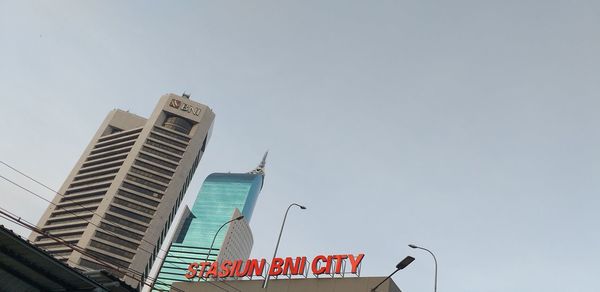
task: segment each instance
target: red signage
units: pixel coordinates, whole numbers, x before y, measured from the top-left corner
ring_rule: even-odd
[[[255,276],[282,276],[303,275],[309,272],[316,276],[325,274],[332,275],[346,273],[346,266],[349,265],[351,274],[357,274],[364,255],[365,254],[359,254],[355,256],[351,254],[344,254],[340,255],[318,255],[308,262],[307,257],[298,257],[274,258],[268,268],[266,259],[234,260],[236,261],[225,260],[221,262],[193,262],[188,266],[188,270],[185,276],[188,280],[196,277],[203,278],[250,277]]]

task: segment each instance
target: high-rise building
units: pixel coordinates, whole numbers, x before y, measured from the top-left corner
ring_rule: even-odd
[[[61,261],[82,270],[108,270],[130,285],[139,287],[145,280],[206,147],[215,115],[207,106],[190,100],[188,96],[168,94],[161,97],[151,116],[147,119],[121,110],[114,110],[109,113],[69,175],[38,223],[39,228],[70,243],[81,247],[83,252],[75,251],[64,244],[33,232],[29,239],[36,245],[44,249]]]
[[[159,272],[154,289],[158,291],[168,291],[172,282],[186,281],[185,275],[190,262],[197,261],[217,261],[240,259],[247,259],[250,255],[253,242],[252,234],[248,226],[259,194],[262,188],[264,180],[264,171],[266,156],[266,152],[259,166],[254,170],[248,173],[213,173],[207,177],[201,188],[190,212],[185,213],[180,222],[181,226],[177,230],[170,247]],[[226,232],[217,233],[218,229],[226,222],[241,215],[245,218],[241,220],[232,222],[228,227]]]

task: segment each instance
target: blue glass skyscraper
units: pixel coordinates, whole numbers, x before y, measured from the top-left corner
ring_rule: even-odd
[[[154,287],[155,291],[168,291],[172,282],[187,281],[184,275],[190,262],[197,261],[203,261],[207,258],[211,261],[216,259],[223,244],[227,232],[222,231],[216,237],[213,247],[208,255],[209,248],[217,231],[223,224],[231,219],[234,212],[237,208],[244,217],[245,222],[250,221],[258,196],[262,188],[264,180],[264,170],[267,153],[266,152],[260,164],[255,170],[248,173],[213,173],[206,178],[199,192],[191,211],[183,217],[160,270]]]

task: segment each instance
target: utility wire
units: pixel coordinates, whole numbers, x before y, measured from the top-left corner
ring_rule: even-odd
[[[1,175],[0,177],[10,183],[35,196],[57,207],[70,213],[76,217],[85,221],[90,224],[99,228],[106,232],[118,237],[120,236],[111,231],[103,229],[99,226],[75,213],[69,210],[64,207],[58,205],[36,193],[9,179]],[[2,164],[14,171],[38,184],[47,189],[62,197],[65,197],[65,195],[53,189],[36,179],[12,166],[1,160],[0,159],[0,164]],[[167,256],[168,252],[154,244],[142,238],[141,242],[143,241],[149,244],[155,248],[166,253],[165,256]],[[156,259],[164,260],[162,261],[174,268],[179,269],[179,267],[175,266],[171,263],[166,261],[164,257],[160,257],[156,255]],[[183,264],[188,264],[182,261],[180,257],[173,255],[170,256],[176,259]],[[138,246],[138,249],[147,253],[153,256],[153,253],[142,248]],[[103,217],[94,211],[86,210],[100,217]],[[224,284],[233,288],[233,289],[239,290],[226,283]],[[80,207],[86,207],[81,204],[77,203]],[[152,285],[148,285],[147,283],[143,282],[146,285],[152,287]],[[214,285],[214,284],[209,281],[205,281]],[[151,278],[148,274],[147,278]]]
[[[4,218],[30,230],[40,234],[45,235],[49,237],[59,243],[68,247],[72,250],[80,253],[88,257],[89,257],[99,265],[111,269],[115,269],[119,271],[125,268],[124,275],[142,283],[145,285],[149,284],[142,278],[142,274],[132,269],[125,267],[123,267],[115,263],[108,263],[103,259],[93,254],[88,253],[84,248],[70,243],[60,237],[50,234],[36,227],[32,223],[27,221],[23,219],[19,216],[1,207],[0,208],[0,217]],[[135,274],[134,276],[127,274],[127,272]],[[163,282],[157,281],[157,283],[166,284]],[[173,288],[181,291],[183,290],[177,288]],[[148,277],[149,280],[154,280],[150,277]],[[136,274],[140,278],[134,277]]]
[[[104,229],[85,218],[71,211],[71,210],[57,204],[32,191],[13,181],[1,175],[0,174],[0,178],[1,178],[23,190],[55,206],[56,207],[66,211],[74,216],[79,219],[81,219],[92,225],[97,227],[111,234],[118,237],[121,236],[111,231]],[[62,194],[21,171],[0,160],[0,164],[2,164],[6,166],[12,170],[24,176],[38,184],[62,197],[66,196]],[[145,242],[151,245],[152,247],[157,248],[157,245],[150,242],[142,238],[141,241]],[[155,254],[138,246],[138,249],[152,255]],[[182,261],[180,257],[172,255],[171,257],[176,258],[180,262],[184,264],[189,264],[183,261]],[[103,216],[91,210],[84,210],[101,217]],[[156,255],[156,259],[165,261],[165,258]],[[158,250],[164,252],[168,255],[168,252],[158,246]],[[84,205],[77,203],[81,207],[85,207]],[[178,268],[179,267],[173,266],[171,263],[171,267]]]

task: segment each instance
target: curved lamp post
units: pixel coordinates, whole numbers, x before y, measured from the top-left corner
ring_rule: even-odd
[[[419,249],[424,250],[431,254],[434,260],[435,265],[434,284],[434,292],[437,292],[437,274],[438,266],[436,257],[433,252],[432,253],[429,249],[412,244],[409,244],[408,246],[414,249]]]
[[[289,211],[292,206],[296,206],[303,210],[307,209],[305,206],[297,204],[298,203],[293,203],[289,205],[285,213],[281,227],[277,243],[275,249],[273,257],[273,259],[275,258],[278,250],[278,248],[282,234],[283,230],[286,220],[287,216]],[[268,272],[267,271],[267,275],[263,284],[263,288],[266,288],[269,278]]]
[[[242,216],[237,217],[228,221],[221,225],[222,226],[218,229],[213,238],[211,245],[207,254],[205,262],[208,262],[210,254],[211,254],[214,244],[215,241],[217,236],[223,227],[232,222],[240,220],[244,218],[243,214]]]
[[[410,256],[408,256],[405,258],[400,262],[396,265],[396,270],[387,277],[376,286],[369,291],[373,292],[376,291],[377,288],[387,280],[393,276],[394,274],[400,270],[404,269],[406,267],[416,259]]]

